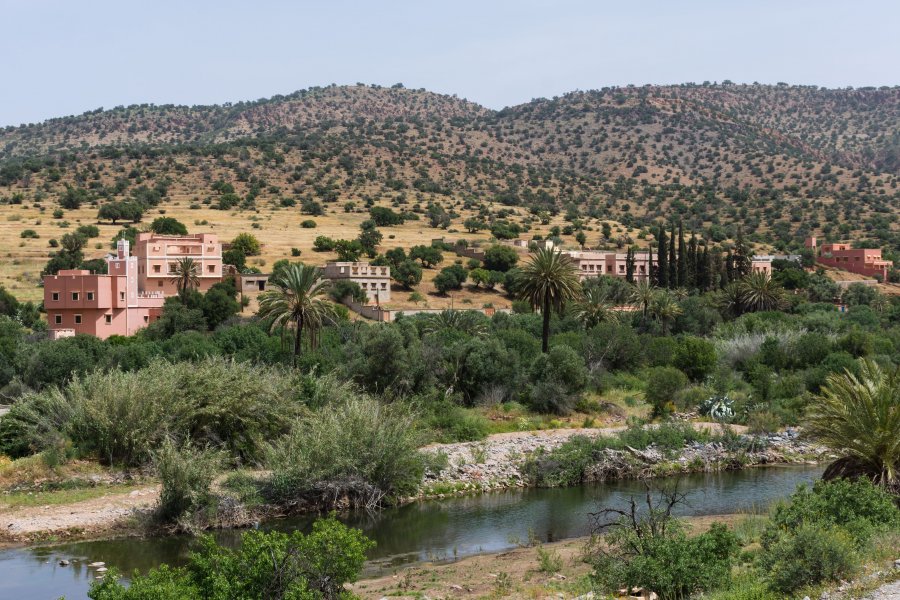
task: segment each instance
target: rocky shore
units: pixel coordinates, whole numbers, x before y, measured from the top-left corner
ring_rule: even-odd
[[[732,426],[733,432],[746,438],[745,448],[735,450],[718,441],[689,444],[673,456],[651,446],[643,450],[628,448],[621,450],[606,449],[585,475],[586,482],[626,478],[644,478],[682,473],[729,470],[761,465],[798,464],[824,461],[830,457],[825,448],[802,440],[797,429],[761,436],[747,436],[744,428]],[[426,452],[445,455],[447,466],[438,472],[427,472],[420,497],[439,497],[443,495],[532,486],[525,467],[529,459],[552,451],[578,435],[593,438],[613,435],[624,428],[578,429],[537,431],[494,435],[484,441],[433,445],[426,448]],[[695,427],[718,429],[718,425],[698,423]]]

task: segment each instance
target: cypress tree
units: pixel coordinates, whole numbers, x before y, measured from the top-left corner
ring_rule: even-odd
[[[687,286],[691,288],[699,287],[698,282],[698,245],[696,235],[692,233],[688,247],[687,276]]]
[[[675,223],[672,221],[669,242],[668,269],[669,268],[669,288],[675,288],[679,286],[678,277],[677,261],[676,252],[676,230]]]
[[[689,287],[688,274],[688,261],[689,259],[684,238],[683,223],[680,219],[678,229],[678,241],[677,274],[678,287]]]
[[[732,256],[732,268],[730,274],[731,280],[739,279],[747,276],[751,270],[751,258],[743,237],[742,229],[739,225],[737,232],[734,253]]]
[[[629,246],[626,253],[626,281],[629,283],[634,283],[635,259],[635,252],[633,246]]]
[[[660,288],[669,288],[669,272],[667,256],[666,231],[664,224],[660,224],[658,238],[658,251],[656,283]]]

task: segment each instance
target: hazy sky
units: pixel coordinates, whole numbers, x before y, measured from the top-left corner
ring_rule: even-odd
[[[496,108],[575,90],[629,84],[719,81],[816,84],[831,87],[900,84],[900,3],[896,0],[707,0],[527,1],[460,0],[274,1],[0,0],[0,65],[0,125],[17,124],[123,104],[146,103],[201,104],[256,99],[316,85],[362,83],[394,84],[454,94]]]

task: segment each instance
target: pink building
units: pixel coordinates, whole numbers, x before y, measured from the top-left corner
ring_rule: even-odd
[[[627,254],[613,251],[568,251],[566,253],[574,263],[578,272],[580,280],[603,275],[625,278],[627,274]],[[656,260],[648,251],[637,251],[635,255],[634,281],[642,281],[650,276],[651,264],[655,264]]]
[[[888,273],[892,266],[892,262],[882,259],[882,249],[859,249],[851,248],[849,244],[845,243],[824,244],[817,248],[817,241],[814,236],[806,239],[806,247],[812,249],[818,263],[827,266],[872,277],[880,277],[882,281],[887,281]]]
[[[137,261],[137,284],[139,289],[149,292],[161,292],[167,296],[177,295],[177,287],[172,278],[178,261],[183,258],[191,258],[198,264],[199,291],[204,292],[216,283],[221,282],[223,277],[222,246],[216,235],[207,233],[178,236],[159,235],[152,233],[140,233],[137,237],[134,252]]]
[[[105,339],[112,335],[131,335],[159,317],[165,298],[163,292],[144,292],[138,288],[138,258],[129,254],[129,241],[119,240],[116,253],[107,257],[108,271],[107,275],[93,274],[86,270],[62,270],[56,275],[44,275],[44,305],[47,313],[51,337],[55,339],[82,333]]]
[[[753,256],[751,262],[751,272],[756,273],[763,273],[770,277],[772,274],[772,264],[773,260],[771,257],[757,256]]]

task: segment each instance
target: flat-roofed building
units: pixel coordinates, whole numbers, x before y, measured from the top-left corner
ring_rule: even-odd
[[[107,257],[108,274],[94,274],[86,270],[62,270],[55,275],[44,275],[44,306],[47,313],[51,337],[56,338],[82,333],[105,339],[113,335],[129,336],[159,318],[166,295],[160,292],[143,292],[138,289],[137,258],[130,255],[128,240],[120,240],[117,244],[116,254]]]
[[[815,236],[806,239],[806,247],[812,249],[816,257],[816,261],[820,264],[872,277],[878,277],[883,281],[887,281],[889,272],[893,265],[891,261],[882,259],[882,249],[871,249],[853,248],[847,243],[829,243],[818,246]]]
[[[391,301],[391,285],[390,268],[386,266],[375,266],[365,262],[328,262],[323,269],[323,277],[332,280],[348,280],[357,283],[366,293],[369,302],[378,304]]]
[[[183,258],[192,258],[198,265],[199,291],[204,292],[223,279],[222,246],[216,235],[207,233],[184,235],[160,235],[152,233],[139,233],[136,239],[134,254],[138,262],[138,287],[148,292],[161,292],[167,296],[177,295],[177,284],[173,279],[177,263]]]

